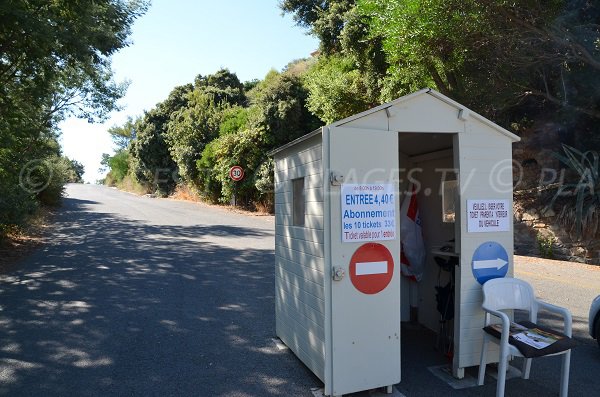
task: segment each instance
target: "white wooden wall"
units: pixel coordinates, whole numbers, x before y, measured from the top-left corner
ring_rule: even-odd
[[[467,200],[486,199],[503,199],[509,201],[509,219],[513,219],[512,206],[512,140],[472,117],[468,121],[465,125],[465,132],[457,135],[458,145],[458,161],[460,168],[460,187],[462,194],[460,201],[460,209],[457,213],[461,228],[461,251],[460,276],[456,282],[457,293],[460,293],[460,304],[455,309],[455,315],[461,319],[455,326],[455,338],[460,338],[455,344],[454,369],[479,365],[481,345],[483,337],[484,312],[481,308],[483,299],[481,286],[474,277],[472,271],[472,259],[474,251],[485,241],[495,241],[502,245],[508,253],[509,263],[508,278],[513,276],[513,232],[512,221],[509,232],[467,233]],[[495,354],[489,354],[490,361],[497,361]]]
[[[325,324],[324,265],[323,193],[322,138],[320,134],[275,154],[275,251],[276,333],[287,346],[324,382],[325,373]],[[304,183],[306,206],[305,226],[293,226],[292,207],[292,179],[305,177]]]

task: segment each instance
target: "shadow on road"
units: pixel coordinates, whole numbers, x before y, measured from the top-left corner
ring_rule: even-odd
[[[157,226],[90,210],[91,201],[66,199],[50,245],[29,257],[20,270],[0,276],[1,309],[0,316],[0,393],[14,395],[200,395],[204,396],[267,395],[304,395],[318,381],[288,352],[279,352],[270,340],[274,335],[273,249],[239,249],[198,240],[199,235],[258,239],[270,234],[257,230],[231,226]]]

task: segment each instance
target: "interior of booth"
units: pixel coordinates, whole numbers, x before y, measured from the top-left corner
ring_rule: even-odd
[[[453,286],[453,275],[457,280],[460,276],[459,259],[460,226],[455,220],[455,203],[458,203],[457,175],[459,166],[455,164],[455,133],[407,133],[401,132],[399,136],[400,201],[410,199],[410,190],[415,186],[426,256],[421,280],[417,282],[402,276],[401,317],[403,322],[416,322],[438,334],[437,348],[449,351],[452,349],[451,339],[454,326],[453,312],[456,299]]]

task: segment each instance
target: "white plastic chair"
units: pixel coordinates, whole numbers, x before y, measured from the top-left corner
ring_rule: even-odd
[[[492,324],[491,316],[497,317],[501,320],[502,328],[501,338],[499,339],[487,333],[484,335],[478,379],[478,384],[483,386],[486,366],[488,342],[493,342],[500,345],[496,397],[504,397],[506,373],[510,356],[524,357],[522,372],[522,379],[529,379],[532,358],[525,358],[517,348],[509,343],[509,332],[510,320],[507,314],[501,311],[513,309],[529,311],[529,321],[533,323],[537,321],[538,310],[543,309],[560,314],[564,320],[564,328],[563,332],[567,337],[572,337],[572,317],[568,309],[549,304],[536,299],[531,285],[522,280],[513,278],[496,278],[486,282],[483,286],[484,301],[482,306],[485,312],[485,326]],[[560,397],[568,397],[569,370],[571,349],[559,352],[547,355],[563,355],[560,386]]]

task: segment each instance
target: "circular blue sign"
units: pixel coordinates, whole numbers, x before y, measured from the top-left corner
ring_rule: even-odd
[[[488,280],[495,278],[505,277],[508,271],[509,265],[508,255],[503,246],[496,242],[492,241],[488,241],[480,245],[475,251],[472,258],[472,271],[474,276],[479,283],[483,285]]]

